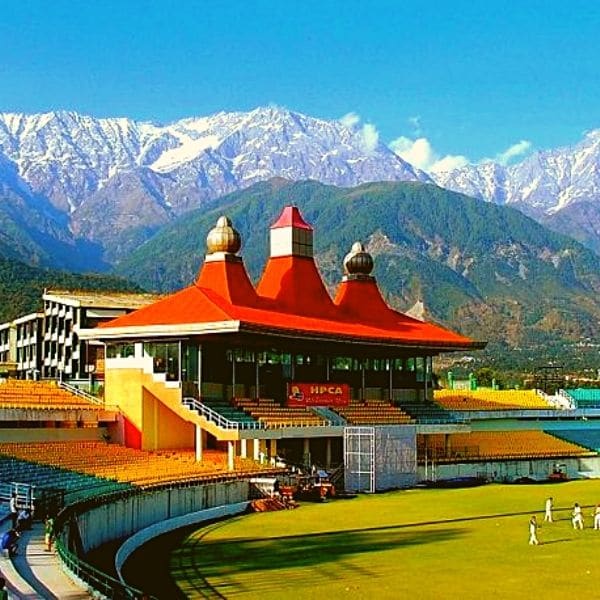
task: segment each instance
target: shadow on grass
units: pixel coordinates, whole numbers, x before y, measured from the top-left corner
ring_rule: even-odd
[[[543,546],[559,543],[570,542],[574,540],[567,538],[561,538],[563,539],[559,539],[553,540],[540,542],[540,545],[545,545]]]
[[[400,547],[410,547],[447,541],[463,535],[466,530],[458,528],[448,528],[424,531],[409,530],[402,527],[384,527],[263,539],[238,539],[230,541],[206,541],[199,536],[175,552],[171,561],[171,575],[179,584],[186,595],[221,596],[245,591],[244,578],[238,576],[247,574],[255,591],[257,584],[276,585],[268,578],[258,583],[259,572],[281,569],[298,569],[299,579],[305,581],[311,577],[332,576],[327,563],[335,563],[337,570],[344,568],[344,561],[358,554],[375,553]],[[361,575],[377,577],[377,564],[373,563],[373,570],[363,569]],[[286,574],[286,586],[294,582],[289,580],[294,576]],[[351,566],[352,571],[357,572],[356,564]],[[219,581],[212,587],[208,581]]]

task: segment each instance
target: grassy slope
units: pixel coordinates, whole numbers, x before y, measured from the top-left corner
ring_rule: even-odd
[[[182,547],[171,553],[172,574],[187,597],[199,597],[214,590],[228,597],[251,597],[272,598],[291,595],[300,598],[491,598],[590,598],[597,597],[596,579],[600,572],[596,556],[600,533],[591,529],[591,508],[584,508],[587,529],[582,532],[572,530],[569,516],[572,503],[591,504],[600,500],[600,481],[586,481],[550,486],[495,486],[457,490],[418,490],[360,497],[354,500],[333,502],[323,505],[304,505],[298,510],[245,516],[199,530],[187,538]],[[531,547],[527,544],[529,515],[535,513],[542,521],[544,498],[553,494],[556,507],[566,507],[557,513],[558,521],[539,530],[540,547]],[[443,520],[448,522],[433,524],[424,523]]]

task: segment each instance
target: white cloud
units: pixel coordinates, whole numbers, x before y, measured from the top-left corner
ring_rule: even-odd
[[[526,154],[532,147],[531,142],[526,140],[522,140],[510,146],[504,151],[496,155],[494,160],[502,165],[506,165],[514,158]]]
[[[360,117],[357,113],[353,112],[349,112],[339,119],[340,123],[346,127],[352,128],[360,122]]]
[[[464,155],[450,155],[440,156],[433,148],[429,140],[424,137],[413,139],[402,136],[390,142],[390,148],[400,157],[412,165],[426,172],[440,172],[447,171],[464,166],[470,162]]]
[[[361,140],[361,144],[364,151],[368,154],[372,153],[376,148],[379,142],[379,133],[375,125],[368,123],[363,124],[360,128],[356,127],[361,123],[361,116],[354,112],[350,112],[339,119],[339,122],[346,127],[355,130]]]
[[[365,123],[362,127],[360,133],[364,150],[368,153],[373,152],[376,148],[378,144],[379,140],[379,133],[377,129],[374,125],[369,123]]]
[[[463,155],[446,155],[435,162],[430,169],[431,172],[437,173],[444,172],[448,172],[465,166],[470,163],[469,159]]]

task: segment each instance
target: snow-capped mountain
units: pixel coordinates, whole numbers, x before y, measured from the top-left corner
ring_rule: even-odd
[[[517,164],[507,167],[491,162],[467,166],[445,173],[431,174],[440,186],[486,200],[502,204],[514,205],[535,216],[552,215],[575,203],[584,202],[600,203],[600,129],[587,133],[583,140],[575,146],[537,152]]]
[[[507,167],[491,162],[467,166],[445,173],[430,174],[436,183],[442,187],[488,201],[515,207],[558,232],[570,235],[600,253],[600,128],[587,133],[581,142],[573,146],[537,152],[526,158],[521,162]]]
[[[187,119],[163,126],[121,118],[97,119],[71,112],[56,112],[36,115],[0,114],[0,152],[17,165],[19,174],[35,192],[45,194],[57,207],[74,212],[92,194],[102,188],[116,175],[138,169],[148,170],[164,177],[162,186],[168,195],[172,183],[196,186],[199,197],[213,197],[276,176],[292,179],[312,179],[343,186],[350,186],[367,181],[428,179],[426,175],[417,171],[380,143],[368,148],[361,129],[351,129],[336,121],[320,120],[282,109],[268,107],[245,113],[220,113],[207,117]]]
[[[65,111],[31,115],[0,113],[0,159],[11,166],[0,171],[15,173],[20,186],[32,196],[43,198],[68,217],[70,228],[75,235],[99,243],[105,248],[109,259],[116,259],[172,218],[209,200],[273,177],[300,180],[311,179],[340,186],[353,186],[364,182],[386,180],[430,180],[426,174],[410,166],[383,144],[369,138],[360,127],[348,127],[337,121],[320,120],[280,108],[266,107],[247,112],[219,113],[211,116],[186,119],[165,126],[121,118],[100,119]]]

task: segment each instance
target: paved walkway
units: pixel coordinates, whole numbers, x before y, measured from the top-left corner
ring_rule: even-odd
[[[19,542],[19,554],[12,559],[12,563],[7,558],[3,558],[0,568],[8,583],[8,587],[11,599],[28,600],[38,599],[51,600],[85,600],[92,598],[90,594],[75,584],[65,573],[55,552],[46,552],[44,542],[43,523],[34,523],[32,529],[23,533]]]

